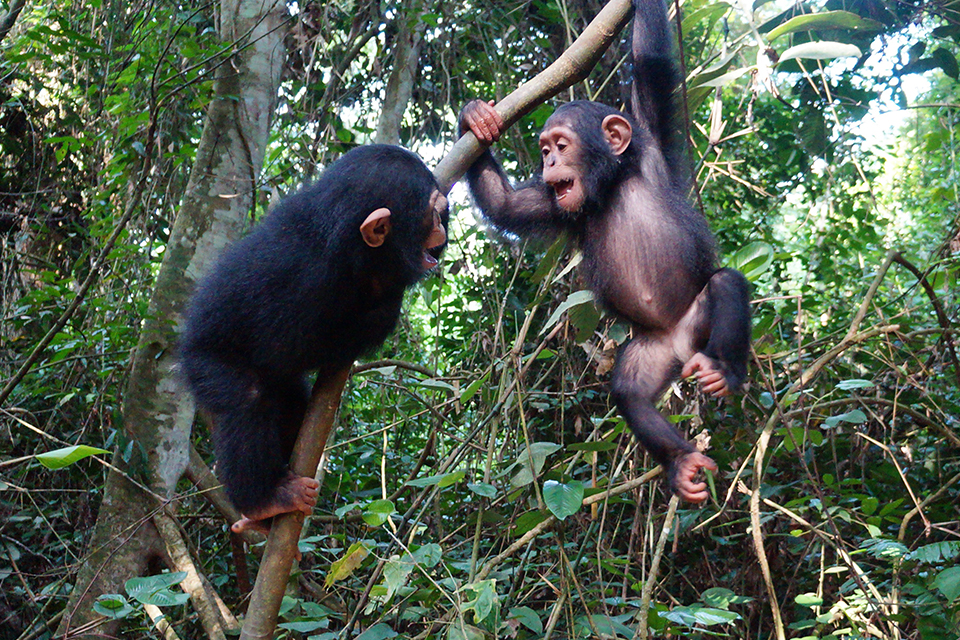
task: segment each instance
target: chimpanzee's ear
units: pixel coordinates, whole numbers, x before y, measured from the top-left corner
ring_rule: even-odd
[[[617,156],[622,154],[628,147],[630,143],[632,135],[632,128],[629,122],[623,116],[612,114],[605,117],[601,126],[604,137],[608,144],[612,153]]]
[[[367,216],[360,226],[360,232],[366,244],[371,247],[379,247],[384,243],[391,230],[391,213],[389,209],[385,208],[378,208]]]

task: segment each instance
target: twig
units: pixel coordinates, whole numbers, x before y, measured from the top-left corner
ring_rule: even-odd
[[[932,303],[937,317],[938,322],[943,329],[948,331],[953,327],[940,301],[925,275],[918,270],[913,264],[908,261],[898,252],[893,256],[894,261],[901,265],[914,275]],[[954,371],[958,386],[960,386],[960,362],[954,348],[952,339],[949,334],[942,338],[953,365]]]
[[[668,538],[671,532],[679,502],[678,496],[673,495],[670,500],[668,509],[651,563],[646,582],[643,584],[637,629],[635,637],[645,640],[648,636],[648,614],[654,586],[657,582],[659,566]]]

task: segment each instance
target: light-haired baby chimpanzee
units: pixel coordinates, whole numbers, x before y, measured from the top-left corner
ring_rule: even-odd
[[[372,145],[353,149],[327,168],[316,183],[281,201],[248,235],[229,248],[199,285],[189,305],[180,346],[181,365],[200,408],[212,418],[219,477],[243,518],[233,525],[233,530],[267,529],[272,516],[298,510],[308,514],[316,503],[319,486],[315,479],[295,475],[287,466],[310,396],[305,374],[314,370],[321,381],[350,366],[357,357],[382,343],[398,322],[404,290],[435,266],[446,242],[447,202],[430,171],[417,156],[396,146]]]
[[[578,101],[564,104],[548,119],[539,139],[542,158],[541,173],[514,189],[488,149],[466,174],[476,203],[494,226],[520,236],[551,235],[563,229],[576,238],[583,255],[583,270],[600,303],[632,323],[635,338],[621,349],[613,376],[613,397],[634,434],[665,470],[673,490],[687,501],[700,502],[707,498],[706,484],[695,479],[701,468],[716,470],[716,463],[698,451],[656,410],[654,402],[673,379],[695,374],[705,392],[721,397],[739,389],[745,377],[751,329],[747,281],[737,270],[717,268],[713,239],[703,216],[689,204],[685,146],[677,130],[679,72],[664,0],[634,0],[632,59],[631,115],[596,102]],[[499,139],[504,123],[490,103],[475,101],[465,106],[460,119],[461,132],[471,130],[486,146]]]

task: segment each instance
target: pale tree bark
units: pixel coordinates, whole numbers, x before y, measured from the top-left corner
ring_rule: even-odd
[[[384,93],[382,109],[377,128],[375,142],[383,144],[399,144],[402,118],[412,95],[418,64],[423,24],[418,18],[422,11],[419,3],[408,3],[403,14],[398,19],[399,27],[394,50],[394,65]]]
[[[157,496],[170,497],[187,464],[194,408],[177,375],[175,345],[183,308],[195,280],[207,271],[223,247],[240,236],[252,210],[285,55],[283,43],[289,15],[282,0],[222,0],[220,6],[220,34],[223,42],[236,43],[231,58],[216,69],[213,100],[209,108],[191,177],[167,246],[134,358],[129,384],[124,397],[123,418],[126,434],[135,440],[147,458],[125,462],[121,454],[114,455],[113,465],[131,475],[143,468],[146,484]],[[124,581],[142,574],[154,560],[170,561],[152,518],[162,508],[158,500],[116,472],[108,474],[103,500],[88,551],[57,635],[72,629],[92,627],[89,637],[112,635],[112,624],[93,629],[99,618],[91,609],[96,598],[103,593],[124,593]],[[209,636],[223,637],[219,620],[204,603],[194,601]]]

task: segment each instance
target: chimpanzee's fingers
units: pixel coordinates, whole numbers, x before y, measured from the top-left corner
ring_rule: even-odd
[[[490,144],[493,140],[492,134],[484,118],[479,114],[475,115],[471,114],[466,118],[470,129],[478,139],[482,143]]]

